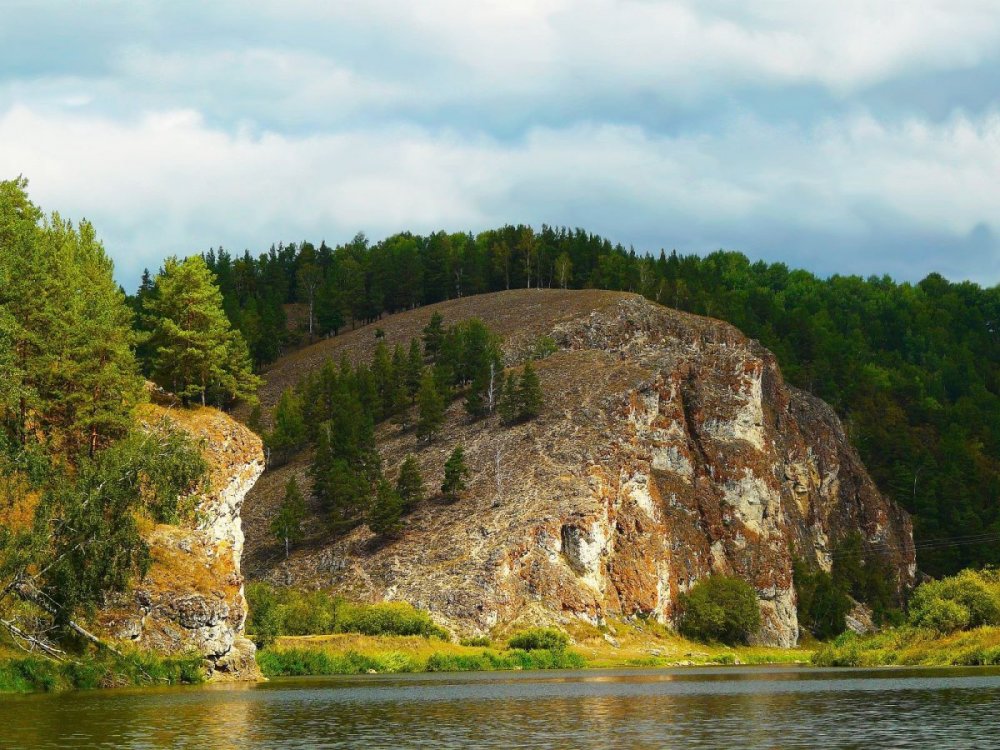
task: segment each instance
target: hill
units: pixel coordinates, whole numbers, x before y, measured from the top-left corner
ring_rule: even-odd
[[[375,351],[377,330],[390,347],[418,335],[435,312],[448,324],[478,316],[503,337],[506,365],[524,362],[541,336],[551,337],[557,351],[535,364],[547,399],[540,418],[506,428],[494,417],[471,422],[458,401],[449,407],[441,436],[430,447],[418,448],[414,434],[386,422],[378,429],[378,445],[390,476],[408,453],[415,453],[429,488],[441,484],[443,459],[457,443],[464,446],[471,471],[468,493],[454,505],[429,498],[409,516],[401,539],[379,545],[365,525],[342,535],[331,534],[317,512],[310,520],[308,539],[288,560],[269,538],[268,525],[289,475],[309,489],[305,456],[267,473],[248,496],[244,508],[247,576],[288,584],[334,588],[346,595],[367,600],[402,599],[430,610],[437,619],[464,635],[576,618],[599,624],[607,616],[646,616],[670,622],[682,593],[712,572],[738,575],[755,586],[764,616],[763,642],[789,646],[798,638],[792,572],[793,553],[829,570],[837,542],[856,532],[899,589],[912,584],[916,563],[908,514],[880,494],[851,447],[833,410],[817,398],[785,384],[773,354],[725,323],[664,308],[632,293],[533,289],[465,297],[394,315],[283,357],[264,373],[261,403],[272,407],[283,389],[331,357],[365,360]]]

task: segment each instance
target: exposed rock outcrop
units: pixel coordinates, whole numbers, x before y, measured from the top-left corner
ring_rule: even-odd
[[[389,475],[408,452],[416,453],[429,488],[440,485],[444,458],[457,441],[464,445],[473,476],[466,498],[452,506],[429,500],[410,517],[401,540],[373,550],[365,526],[340,539],[329,539],[317,522],[312,545],[284,563],[260,534],[270,512],[268,486],[280,487],[292,471],[307,483],[301,462],[266,475],[247,503],[255,520],[250,540],[253,573],[278,582],[333,586],[348,596],[374,600],[401,599],[429,609],[440,622],[464,634],[578,617],[597,624],[607,617],[650,616],[667,623],[674,619],[679,595],[711,572],[738,575],[753,584],[764,615],[763,643],[791,646],[798,634],[791,566],[793,551],[829,570],[833,543],[854,530],[886,553],[902,587],[912,584],[915,562],[910,519],[899,507],[880,495],[847,439],[837,415],[823,402],[784,383],[773,355],[726,323],[676,312],[628,294],[523,290],[455,301],[379,321],[390,344],[418,334],[436,308],[448,323],[477,315],[502,333],[509,362],[520,363],[539,335],[550,335],[560,350],[536,365],[547,397],[543,416],[526,424],[504,429],[493,419],[470,423],[458,402],[450,406],[445,434],[432,446],[418,451],[413,434],[385,424],[378,435]],[[298,373],[329,355],[369,356],[375,340],[363,329],[305,351],[290,364]],[[272,389],[290,375],[281,363],[268,377]]]
[[[208,490],[198,500],[194,523],[178,526],[158,524],[145,534],[154,561],[147,576],[100,614],[100,623],[105,633],[116,639],[163,653],[174,654],[194,652],[203,656],[214,679],[259,679],[254,646],[243,634],[247,611],[241,566],[244,538],[240,515],[244,498],[265,469],[261,440],[241,424],[215,409],[180,410],[151,405],[144,417],[151,424],[165,416],[200,440],[210,468]]]

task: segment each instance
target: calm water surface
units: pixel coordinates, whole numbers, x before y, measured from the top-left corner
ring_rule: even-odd
[[[81,692],[61,695],[0,696],[0,748],[460,748],[958,748],[1000,748],[1000,669],[821,670],[802,668],[715,668],[705,669],[427,675],[275,680],[262,685]]]

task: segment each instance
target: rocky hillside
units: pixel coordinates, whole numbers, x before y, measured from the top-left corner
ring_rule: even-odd
[[[448,324],[477,315],[503,336],[507,364],[521,363],[541,335],[551,336],[559,350],[536,365],[547,399],[542,416],[528,423],[505,429],[495,418],[471,423],[458,400],[449,408],[445,430],[432,446],[418,450],[414,435],[387,423],[379,429],[379,443],[390,478],[407,453],[416,453],[429,489],[440,485],[445,455],[461,441],[472,473],[468,493],[451,506],[431,498],[409,516],[402,539],[376,547],[366,526],[335,538],[313,517],[308,541],[287,560],[268,536],[267,526],[290,473],[308,488],[306,457],[266,474],[246,500],[247,574],[281,583],[335,588],[349,597],[371,600],[405,600],[430,610],[440,622],[465,635],[529,624],[643,615],[671,622],[680,593],[713,572],[739,575],[756,587],[765,621],[762,642],[790,646],[798,636],[791,568],[792,551],[829,569],[834,541],[855,530],[886,554],[904,586],[916,575],[911,525],[907,514],[879,494],[851,446],[837,417],[825,403],[785,384],[772,354],[727,324],[674,311],[629,294],[588,291],[520,290],[455,300],[383,319],[378,324],[390,346],[418,335],[434,311]],[[284,387],[331,356],[369,357],[375,345],[374,325],[311,346],[278,362],[267,375],[262,401],[271,406]]]
[[[153,404],[143,407],[142,420],[152,425],[165,417],[200,440],[210,469],[208,489],[197,501],[194,522],[180,526],[157,524],[144,534],[151,551],[152,565],[148,575],[131,590],[99,613],[100,630],[111,639],[167,654],[200,653],[216,679],[253,679],[258,677],[254,644],[242,635],[247,612],[241,568],[244,540],[240,514],[244,498],[265,469],[260,439],[237,421],[212,408],[184,409]]]

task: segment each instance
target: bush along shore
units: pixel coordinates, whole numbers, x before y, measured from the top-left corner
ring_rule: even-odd
[[[849,632],[841,635],[815,653],[813,663],[823,666],[875,666],[888,665],[961,666],[1000,665],[1000,570],[986,569],[981,571],[965,570],[953,576],[925,583],[917,588],[910,600],[906,622],[878,633],[861,636]]]
[[[63,690],[189,684],[197,684],[204,681],[204,670],[201,657],[197,656],[169,658],[150,653],[137,652],[118,655],[99,656],[89,655],[58,661],[31,655],[0,658],[0,693],[50,692]]]

